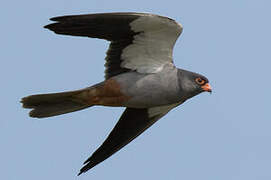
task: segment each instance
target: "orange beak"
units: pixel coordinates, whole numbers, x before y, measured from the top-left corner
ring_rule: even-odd
[[[212,92],[211,85],[210,87],[209,83],[204,84],[206,85],[201,86],[201,87],[203,90],[211,93]]]

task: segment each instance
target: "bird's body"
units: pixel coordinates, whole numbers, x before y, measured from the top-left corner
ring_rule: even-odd
[[[211,91],[207,78],[199,74],[176,68],[172,59],[172,53],[175,42],[182,31],[182,26],[169,18],[151,14],[137,13],[105,13],[103,14],[96,14],[56,17],[51,19],[56,23],[49,24],[45,27],[59,34],[82,36],[105,39],[111,41],[111,43],[107,52],[106,63],[105,80],[95,85],[80,90],[60,93],[35,95],[29,96],[22,99],[23,107],[33,109],[30,113],[30,117],[36,117],[40,118],[54,116],[79,110],[96,105],[108,106],[127,107],[116,125],[105,141],[93,154],[85,163],[79,174],[85,172],[104,160],[116,152],[135,138],[173,108],[181,104],[188,99],[204,91]]]
[[[174,67],[165,67],[163,71],[157,73],[145,75],[135,72],[131,72],[123,74],[117,76],[112,78],[114,80],[123,87],[123,93],[129,97],[132,97],[124,103],[124,107],[141,108],[148,108],[158,106],[168,105],[169,104],[176,103],[182,100],[182,98],[179,90],[180,88],[178,82],[177,73],[177,69]]]

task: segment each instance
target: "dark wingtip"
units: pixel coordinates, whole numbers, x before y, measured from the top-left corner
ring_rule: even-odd
[[[94,164],[89,161],[91,160],[88,160],[83,163],[84,165],[80,170],[80,171],[77,176],[81,175],[81,174],[86,172],[91,169],[96,165],[99,163],[94,163]]]
[[[29,109],[34,107],[32,105],[29,101],[29,97],[31,96],[29,96],[21,98],[20,103],[22,103],[22,107],[25,108]]]
[[[69,16],[59,16],[55,17],[48,19],[55,22],[52,23],[44,26],[44,28],[51,30],[53,29],[51,28],[55,26],[55,24],[59,24],[61,20],[65,19],[67,19],[65,18]]]
[[[90,169],[92,169],[86,166],[88,165],[86,165],[80,169],[80,171],[77,176],[82,175],[80,174],[84,173]]]
[[[60,16],[56,17],[50,18],[51,21],[58,21],[59,17],[62,17]]]
[[[48,29],[49,29],[49,26],[50,24],[43,26],[43,28]]]
[[[38,113],[37,112],[34,108],[33,111],[32,109],[29,113],[29,116],[33,118],[43,118],[43,116],[42,116]]]
[[[25,102],[25,97],[23,98],[21,98],[20,103],[21,103],[23,108],[27,108],[25,106],[24,100]]]
[[[44,28],[48,29],[53,31],[53,27],[54,28],[56,24],[59,24],[57,23],[50,23],[52,24],[45,25]]]
[[[85,16],[83,15],[65,15],[63,16],[58,16],[50,18],[51,21],[60,22],[60,21],[64,21],[75,18],[79,16]]]

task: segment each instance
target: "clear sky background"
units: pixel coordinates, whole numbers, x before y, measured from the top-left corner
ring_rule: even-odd
[[[148,179],[164,180],[168,179],[199,180],[271,180],[271,105],[270,101],[271,79],[270,69],[271,65],[271,0],[265,0],[175,0],[171,1],[143,0],[130,1],[126,0],[107,1],[103,0],[37,0],[19,1],[10,0],[1,3],[0,54],[1,119],[0,124],[0,180],[68,180],[81,179],[114,180],[127,179],[131,180]],[[203,93],[191,99],[172,111],[131,143],[114,155],[85,174],[76,176],[83,163],[100,145],[114,126],[122,112],[123,108],[96,107],[78,112],[40,120],[28,117],[28,110],[21,108],[20,98],[32,94],[65,91],[87,87],[103,80],[104,58],[108,43],[102,40],[56,35],[42,27],[50,22],[49,18],[62,15],[89,13],[114,12],[119,11],[148,12],[168,16],[183,24],[184,30],[174,49],[174,59],[176,66],[206,75],[210,81],[213,88],[213,94]]]

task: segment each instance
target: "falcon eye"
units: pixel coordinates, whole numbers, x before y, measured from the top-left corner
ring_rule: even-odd
[[[203,79],[199,77],[195,79],[196,83],[200,85],[201,85],[205,84],[205,80],[203,80]]]

